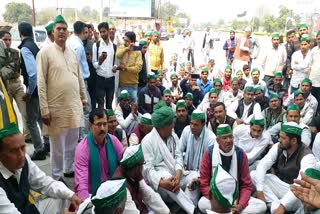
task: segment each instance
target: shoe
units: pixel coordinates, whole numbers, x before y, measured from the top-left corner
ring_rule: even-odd
[[[63,173],[64,177],[71,178],[75,177],[74,176],[74,170],[73,172],[67,173]]]
[[[32,156],[31,155],[31,160],[45,160],[46,158],[46,153],[41,151],[39,152],[34,152]]]

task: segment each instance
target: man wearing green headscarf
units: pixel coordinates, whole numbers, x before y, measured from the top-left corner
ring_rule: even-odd
[[[227,196],[223,192],[230,196],[231,195],[233,199],[227,203],[225,199],[223,204],[222,202],[223,207],[231,209],[233,213],[239,214],[242,213],[247,213],[264,214],[267,208],[265,204],[261,201],[252,197],[251,196],[252,188],[252,183],[249,171],[248,157],[242,149],[234,145],[231,127],[227,124],[220,124],[217,129],[217,143],[208,147],[208,149],[203,154],[200,172],[200,189],[202,196],[197,205],[202,213],[207,213],[206,210],[214,210],[209,201],[210,197],[211,187],[210,181],[215,178],[216,184],[214,189],[218,189],[219,183],[223,182],[220,177],[216,177],[216,169],[221,167],[230,175],[235,179],[237,184],[236,191],[233,188],[226,192],[220,190],[220,200],[223,196]],[[213,197],[218,195],[213,193]]]
[[[290,190],[289,184],[292,184],[295,179],[300,177],[300,172],[304,172],[306,169],[311,168],[316,164],[316,159],[309,148],[301,142],[301,138],[302,128],[295,122],[287,122],[282,124],[281,123],[281,128],[279,142],[273,145],[269,151],[259,163],[256,170],[251,172],[250,175],[257,190],[256,197],[261,200],[267,203],[271,203],[271,207],[270,209],[271,213],[284,213],[288,211],[294,212],[300,207],[300,200],[294,196]],[[270,169],[272,173],[267,173]]]
[[[268,85],[268,82],[272,80],[272,79],[275,75],[274,74],[275,71],[282,71],[282,70],[285,65],[287,58],[287,54],[286,50],[284,46],[280,45],[280,33],[276,32],[273,32],[271,36],[272,46],[267,48],[261,61],[261,64],[264,71],[264,80]]]
[[[180,164],[175,160],[182,155],[179,149],[180,141],[176,134],[172,132],[173,126],[174,113],[171,108],[167,107],[164,103],[158,103],[152,115],[152,123],[154,127],[150,133],[145,136],[141,143],[145,161],[144,169],[145,179],[151,186],[151,187],[161,195],[164,201],[166,201],[170,198],[179,204],[185,212],[193,214],[195,207],[191,199],[192,196],[186,187],[185,177],[183,175],[183,165]],[[186,191],[181,190],[186,188]]]
[[[320,101],[320,76],[319,72],[320,68],[320,31],[319,29],[316,35],[317,44],[318,45],[311,49],[311,66],[310,75],[309,77],[312,82],[312,89],[311,93],[315,96],[318,101]],[[319,112],[320,110],[320,105],[318,105],[317,112]]]
[[[306,103],[306,100],[302,91],[298,90],[297,89],[294,93],[294,104],[296,104],[300,109],[300,122],[304,124],[308,125],[311,123],[312,119],[314,116],[314,112],[312,108],[309,104],[310,103]]]
[[[248,157],[248,160],[251,170],[256,167],[256,162],[261,159],[263,154],[269,145],[273,144],[270,134],[265,130],[265,120],[261,114],[253,116],[250,121],[250,125],[241,124],[233,129],[233,133],[235,145],[243,149],[246,153]]]
[[[284,84],[282,84],[283,79],[284,81],[284,75],[283,77],[282,71],[276,71],[275,73],[274,71],[274,76],[267,84],[268,91],[268,95],[270,98],[271,94],[278,94],[279,98],[282,99],[287,92],[287,89]]]
[[[154,31],[152,34],[152,40],[149,45],[150,63],[151,67],[151,71],[155,73],[156,74],[159,69],[164,70],[165,70],[164,51],[159,39],[159,33],[158,31]]]
[[[71,206],[77,209],[82,200],[62,182],[55,180],[49,176],[46,176],[44,172],[34,163],[26,152],[26,148],[24,136],[20,132],[19,128],[15,122],[3,121],[0,123],[7,122],[4,126],[0,128],[0,201],[1,213],[43,214],[62,213],[67,204],[67,200],[70,200]],[[30,194],[31,191],[35,191],[41,193],[43,199],[38,200],[36,203]]]
[[[305,145],[309,146],[311,142],[311,133],[310,129],[307,125],[300,122],[301,117],[300,114],[301,109],[297,106],[298,105],[292,104],[288,106],[286,114],[282,117],[284,117],[282,121],[285,122],[295,122],[300,125],[301,129],[302,129],[301,140]],[[281,129],[281,125],[282,123],[280,120],[279,122],[275,124],[275,125],[268,129],[268,131],[270,134],[274,143],[278,142],[279,134]]]
[[[310,49],[310,38],[308,34],[302,34],[300,38],[300,50],[296,51],[293,53],[291,61],[292,75],[290,83],[290,92],[292,93],[298,89],[299,89],[299,85],[304,78],[308,77],[310,71],[311,53],[309,49]]]
[[[174,121],[174,130],[178,137],[180,138],[182,133],[183,129],[190,124],[191,117],[188,114],[187,104],[185,100],[181,99],[182,100],[178,100],[178,101],[176,104],[176,117]]]
[[[282,107],[281,102],[282,101],[279,95],[275,93],[271,94],[270,93],[269,100],[269,107],[268,107],[262,111],[262,115],[265,119],[266,124],[265,125],[265,129],[267,130],[276,124],[280,122],[283,122],[284,116],[286,112],[284,108]]]

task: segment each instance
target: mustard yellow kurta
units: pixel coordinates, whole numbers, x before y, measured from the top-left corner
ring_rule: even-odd
[[[164,54],[163,47],[159,44],[161,43],[155,44],[152,41],[149,45],[149,49],[150,59],[151,69],[153,70],[157,70],[161,69],[163,70],[165,69],[164,60]]]
[[[68,47],[63,51],[61,47],[54,43],[40,50],[37,56],[37,80],[41,114],[44,115],[51,113],[51,122],[50,126],[44,126],[43,133],[51,135],[56,135],[69,128],[77,128],[83,126],[84,124],[82,100],[87,100],[85,90],[85,85],[75,53],[70,49]]]

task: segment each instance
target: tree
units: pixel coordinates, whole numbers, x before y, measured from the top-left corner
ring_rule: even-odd
[[[45,8],[41,10],[42,11],[37,12],[37,17],[36,22],[37,20],[37,25],[46,25],[49,21],[53,21],[53,20],[56,15],[56,13],[57,13],[55,9],[51,8]]]
[[[159,19],[161,19],[167,21],[176,16],[177,10],[178,10],[178,6],[169,2],[169,1],[162,4],[161,5],[161,0],[160,0],[156,3],[155,10],[155,16]]]
[[[260,23],[260,19],[257,17],[253,17],[252,20],[252,29],[253,27],[252,31],[259,31]]]
[[[30,6],[28,4],[24,3],[18,3],[12,2],[7,4],[6,3],[5,9],[6,9],[4,14],[3,15],[4,21],[11,23],[19,23],[23,21],[27,22],[32,23],[32,10]]]
[[[264,30],[269,33],[271,33],[279,30],[279,25],[276,18],[273,16],[265,16],[263,24]]]
[[[245,27],[249,25],[249,22],[247,21],[242,21],[234,20],[231,25],[232,29],[237,30],[244,30]]]

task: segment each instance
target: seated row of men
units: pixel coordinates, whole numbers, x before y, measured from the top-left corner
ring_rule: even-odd
[[[194,213],[197,206],[203,213],[217,212],[222,213],[265,213],[267,208],[266,203],[271,203],[271,213],[280,213],[297,210],[301,204],[288,187],[299,176],[299,172],[311,168],[317,168],[317,161],[310,149],[301,141],[302,129],[294,120],[280,124],[280,132],[279,143],[273,144],[271,148],[267,153],[266,148],[272,144],[271,137],[264,129],[264,118],[260,115],[252,117],[249,125],[242,124],[233,129],[229,124],[218,124],[215,134],[206,127],[206,114],[196,109],[192,114],[190,126],[184,127],[180,140],[174,132],[174,111],[163,102],[156,105],[151,118],[143,117],[140,123],[154,126],[152,130],[142,138],[141,145],[130,145],[126,150],[116,136],[108,134],[108,111],[101,109],[94,109],[90,114],[90,132],[77,146],[75,158],[75,193],[70,190],[62,183],[44,175],[25,153],[25,145],[23,136],[15,124],[11,124],[0,131],[1,191],[1,205],[7,212],[36,213],[47,213],[42,208],[51,205],[54,211],[61,207],[65,207],[66,199],[71,199],[72,205],[77,207],[84,200],[78,211],[84,211],[93,204],[95,213],[105,213],[107,209],[114,210],[116,201],[123,196],[123,187],[125,182],[127,198],[122,205],[124,209],[122,213],[147,213],[151,211],[158,213],[170,213],[166,203],[174,201],[187,213]],[[27,195],[31,189],[49,197],[34,204],[30,203]],[[256,197],[252,197],[253,187],[256,186]],[[109,197],[112,192],[121,196]],[[59,198],[65,200],[55,200],[51,198]],[[116,183],[108,186],[111,181]]]

